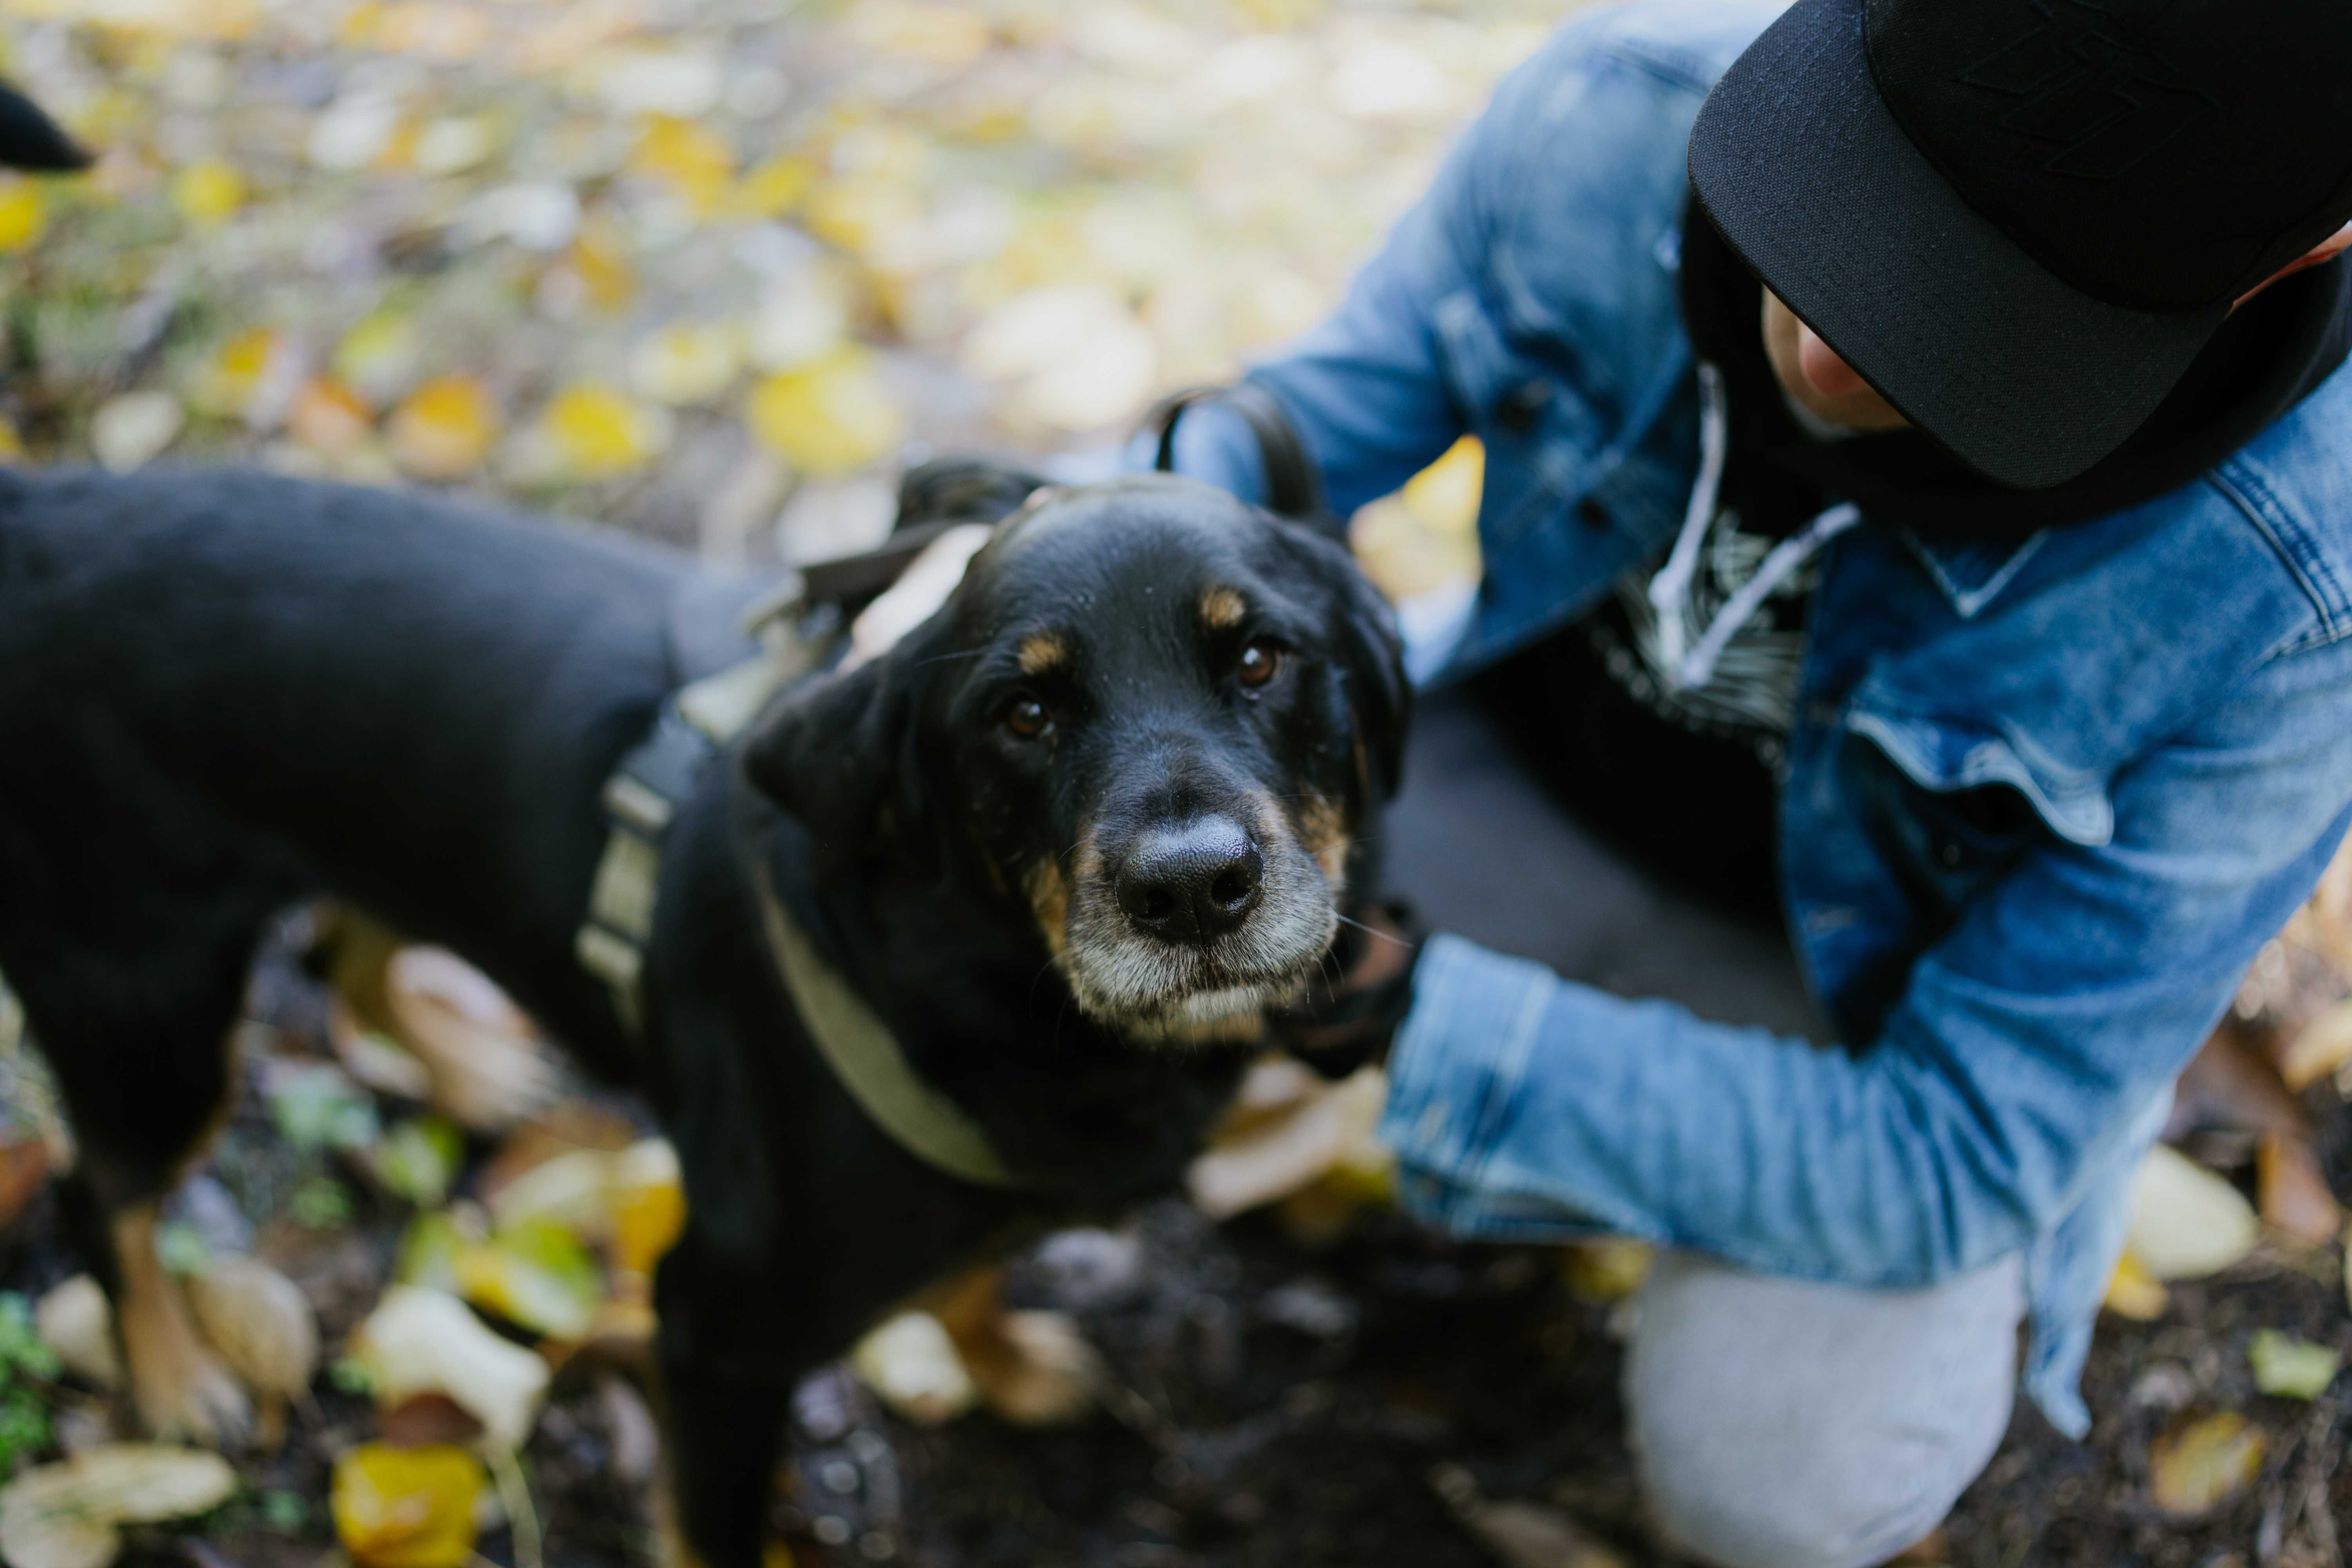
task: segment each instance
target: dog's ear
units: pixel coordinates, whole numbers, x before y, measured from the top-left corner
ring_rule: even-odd
[[[894,530],[942,521],[995,523],[1020,509],[1037,491],[1048,487],[1049,481],[1031,471],[991,458],[976,457],[949,457],[931,459],[906,472],[900,482]]]
[[[749,781],[803,823],[814,842],[820,868],[836,870],[898,846],[910,848],[926,842],[929,818],[926,777],[918,735],[919,661],[902,657],[904,648],[844,674],[820,679],[773,709],[745,743],[744,766]]]
[[[1402,643],[1392,607],[1342,549],[1334,569],[1340,591],[1340,647],[1343,652],[1347,695],[1368,763],[1371,784],[1381,800],[1393,799],[1401,782],[1405,738],[1413,698],[1403,663]]]
[[[92,162],[89,154],[76,143],[29,98],[4,83],[0,83],[0,164],[17,169],[48,172],[70,172],[87,167]]]

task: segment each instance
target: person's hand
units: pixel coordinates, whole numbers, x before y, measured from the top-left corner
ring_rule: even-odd
[[[1357,908],[1347,920],[1306,1000],[1297,1007],[1275,1013],[1269,1019],[1271,1040],[1328,1079],[1344,1078],[1363,1066],[1385,1062],[1396,1030],[1410,1010],[1413,973],[1424,934],[1407,905],[1396,902],[1369,902]]]

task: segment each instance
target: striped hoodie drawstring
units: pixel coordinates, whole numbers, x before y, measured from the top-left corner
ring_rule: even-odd
[[[1717,513],[1728,447],[1728,405],[1723,378],[1717,365],[1702,362],[1698,368],[1701,405],[1701,461],[1680,533],[1669,556],[1648,585],[1647,597],[1657,613],[1657,632],[1670,673],[1669,689],[1679,691],[1706,685],[1727,645],[1767,600],[1829,542],[1861,521],[1860,509],[1849,502],[1826,508],[1796,533],[1772,548],[1749,579],[1717,610],[1697,641],[1685,648],[1684,629],[1693,584],[1706,536]]]

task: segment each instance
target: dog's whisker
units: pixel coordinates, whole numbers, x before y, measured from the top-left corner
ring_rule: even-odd
[[[1344,924],[1400,947],[1410,947],[1410,943],[1402,939],[1367,923],[1334,910],[1335,919]]]

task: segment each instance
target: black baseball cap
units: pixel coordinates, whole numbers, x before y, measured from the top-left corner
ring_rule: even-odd
[[[2352,4],[2329,0],[1798,0],[1740,57],[1703,104],[1689,143],[1689,177],[1705,211],[1760,279],[1910,421],[1994,480],[2021,489],[2051,487],[2080,475],[2124,443],[2172,388],[2239,299],[2352,219]]]

